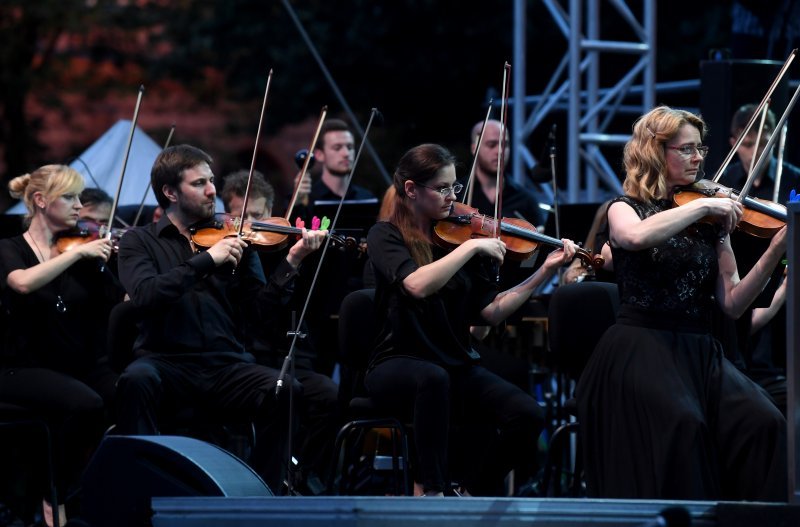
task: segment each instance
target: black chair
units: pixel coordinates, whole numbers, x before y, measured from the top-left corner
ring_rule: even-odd
[[[360,494],[364,493],[406,495],[413,494],[409,473],[409,444],[406,428],[396,417],[383,414],[366,393],[363,383],[370,354],[374,346],[377,330],[373,289],[362,289],[348,294],[341,304],[339,314],[339,344],[342,373],[340,388],[340,399],[347,403],[351,420],[344,425],[337,436],[334,451],[334,463],[327,486],[329,494]],[[381,453],[381,434],[374,435],[376,430],[384,430],[389,432],[391,460]],[[385,471],[390,470],[391,483],[382,486],[382,490],[375,491],[377,474]]]
[[[580,376],[593,350],[605,331],[615,323],[619,305],[618,286],[614,283],[589,281],[559,286],[550,300],[548,329],[549,347],[560,375],[558,400],[567,398],[563,408],[565,415],[560,416],[565,422],[555,430],[551,438],[544,470],[542,488],[543,494],[557,496],[561,494],[562,465],[569,465],[571,436],[577,434],[579,425],[575,419],[577,409],[571,388]],[[581,494],[581,478],[582,464],[578,437],[574,454],[575,464],[567,484],[572,495],[576,497]]]
[[[249,459],[256,441],[255,427],[252,421],[233,418],[225,415],[210,414],[200,408],[189,406],[183,408],[160,423],[161,431],[177,435],[186,435],[215,444],[229,451],[245,461]],[[133,350],[138,333],[137,323],[141,317],[139,309],[130,301],[119,303],[113,307],[109,315],[107,344],[110,365],[117,373],[121,373],[135,358]]]

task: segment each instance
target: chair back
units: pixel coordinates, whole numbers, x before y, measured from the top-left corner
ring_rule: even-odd
[[[340,398],[348,401],[354,397],[366,396],[366,391],[363,385],[363,380],[375,342],[378,332],[374,289],[361,289],[350,293],[343,299],[339,312],[338,330],[340,361],[342,368],[342,374],[340,386]]]
[[[579,377],[597,343],[607,329],[615,323],[619,305],[619,295],[617,283],[585,281],[578,283],[566,284],[558,287],[552,296],[549,306],[548,327],[549,347],[560,369],[576,380]]]
[[[110,311],[107,332],[107,346],[110,365],[115,372],[121,373],[134,358],[133,349],[138,333],[137,323],[140,317],[138,310],[130,300],[116,304]]]

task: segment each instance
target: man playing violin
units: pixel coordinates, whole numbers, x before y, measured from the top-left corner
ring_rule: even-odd
[[[58,497],[67,499],[69,488],[76,483],[87,454],[100,438],[104,427],[104,399],[109,400],[113,392],[113,380],[106,382],[112,373],[98,362],[106,356],[106,329],[107,315],[112,306],[122,298],[122,293],[108,272],[101,272],[99,264],[107,260],[112,250],[110,240],[99,239],[78,245],[67,252],[58,253],[56,236],[75,227],[82,207],[79,195],[84,186],[83,177],[71,168],[63,165],[46,165],[28,174],[13,179],[8,185],[13,197],[22,198],[27,208],[28,229],[21,235],[0,241],[0,298],[8,319],[0,360],[0,401],[22,406],[46,418],[54,437],[55,474]],[[46,513],[51,504],[45,503]]]
[[[317,356],[314,334],[306,326],[301,330],[307,337],[297,340],[295,352],[295,378],[303,385],[303,396],[300,402],[300,430],[294,439],[297,449],[300,466],[295,479],[296,486],[305,485],[304,491],[317,494],[322,490],[321,482],[325,480],[331,463],[333,444],[339,427],[338,388],[331,378],[315,371]],[[266,327],[260,322],[254,330],[250,348],[258,363],[274,368],[280,369],[291,345],[291,338],[287,336],[292,327],[292,312],[300,314],[307,291],[307,280],[298,287],[294,279],[283,283],[291,298],[278,317],[280,322]],[[269,276],[280,269],[284,260],[302,273],[301,264],[306,257],[319,248],[323,238],[318,232],[309,231],[307,239],[301,239],[294,243],[288,251],[269,252],[260,250],[259,255],[265,274]],[[260,172],[254,171],[248,196],[246,217],[253,221],[266,221],[271,217],[275,191]],[[248,171],[239,171],[226,176],[221,194],[227,212],[235,217],[241,217],[248,178]]]
[[[122,373],[118,385],[119,431],[128,434],[155,434],[159,431],[158,414],[190,404],[215,413],[241,416],[255,421],[257,437],[251,463],[275,492],[280,488],[287,433],[288,407],[286,400],[275,400],[273,395],[278,378],[278,371],[258,364],[245,347],[248,338],[247,331],[255,321],[265,326],[271,325],[286,300],[286,283],[294,277],[296,269],[285,259],[267,281],[256,255],[239,236],[222,238],[204,252],[194,252],[191,240],[191,226],[213,219],[216,195],[210,155],[187,144],[164,149],[156,159],[151,174],[152,187],[164,214],[158,222],[129,231],[121,240],[119,256],[120,278],[134,304],[140,311],[139,334],[134,347],[135,360]],[[302,390],[298,382],[286,383],[300,396]],[[304,232],[304,239],[317,236]]]

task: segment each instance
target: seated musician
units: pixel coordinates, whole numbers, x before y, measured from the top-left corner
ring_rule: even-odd
[[[155,434],[159,431],[158,418],[160,413],[190,404],[211,412],[242,416],[254,420],[257,437],[251,463],[274,492],[279,492],[284,465],[288,427],[288,405],[285,397],[291,386],[300,397],[301,389],[297,382],[288,382],[277,401],[274,396],[278,375],[277,370],[257,364],[243,344],[248,316],[266,326],[272,324],[285,299],[287,282],[296,274],[296,269],[285,260],[266,281],[256,253],[240,237],[223,237],[205,251],[193,251],[190,228],[213,218],[216,194],[210,156],[198,148],[179,144],[163,150],[156,159],[151,174],[152,187],[164,214],[158,222],[129,231],[121,240],[119,256],[120,279],[134,304],[140,308],[142,317],[134,351],[136,358],[123,372],[118,383],[118,431],[128,434]],[[304,243],[316,245],[323,233],[303,232]]]
[[[307,338],[298,338],[295,351],[295,377],[303,386],[303,400],[298,401],[301,427],[293,442],[298,447],[294,449],[300,465],[295,482],[301,492],[320,493],[330,467],[333,445],[339,425],[337,386],[328,376],[316,373],[315,366],[317,356],[308,327],[301,329]],[[280,370],[293,340],[286,334],[292,330],[292,311],[299,318],[308,291],[295,289],[294,279],[285,283],[285,287],[294,291],[288,304],[284,306],[277,318],[277,323],[266,327],[261,323],[257,323],[249,349],[256,357],[257,362]],[[292,244],[288,251],[258,252],[267,277],[285,267],[284,261],[289,263],[292,268],[299,269],[305,257],[320,246],[322,238],[317,237],[306,240],[300,239]],[[254,170],[245,214],[247,219],[255,221],[265,221],[271,218],[275,191],[260,172]],[[236,218],[241,216],[248,177],[248,171],[239,171],[226,176],[221,194],[227,212]],[[307,269],[313,274],[314,266]]]
[[[615,199],[608,209],[609,240],[620,297],[618,321],[605,332],[586,365],[576,389],[588,493],[600,498],[785,500],[786,496],[786,422],[762,389],[740,373],[724,356],[722,347],[711,333],[711,313],[714,303],[732,319],[741,315],[764,286],[786,247],[786,228],[776,234],[752,271],[740,279],[729,236],[744,214],[741,204],[729,198],[701,198],[675,208],[672,198],[678,187],[694,183],[708,149],[701,143],[707,130],[703,119],[689,112],[661,106],[638,118],[624,150],[625,195]],[[712,216],[716,224],[699,221]]]
[[[63,253],[58,250],[57,237],[75,226],[82,206],[79,196],[84,184],[81,175],[71,168],[63,165],[46,165],[31,173],[13,179],[9,184],[11,195],[25,201],[29,226],[22,235],[0,240],[0,293],[8,318],[0,362],[0,400],[30,409],[46,419],[53,435],[57,492],[62,502],[69,496],[87,459],[87,454],[101,437],[104,426],[104,396],[109,399],[113,392],[103,393],[97,381],[104,378],[97,361],[105,355],[107,313],[122,297],[122,292],[100,264],[108,259],[112,251],[110,240],[101,239],[78,245]],[[50,504],[45,504],[46,512],[51,511]]]
[[[490,260],[503,261],[507,246],[496,238],[470,238],[449,253],[433,244],[432,224],[448,216],[457,188],[454,157],[440,145],[424,144],[409,150],[401,159],[394,174],[395,204],[388,221],[379,222],[368,232],[368,252],[375,271],[377,312],[382,324],[365,382],[371,397],[382,406],[412,416],[417,456],[417,472],[424,495],[441,495],[449,482],[448,448],[451,417],[488,425],[499,433],[492,448],[471,444],[471,467],[461,476],[465,487],[472,494],[496,494],[507,471],[517,463],[535,464],[536,442],[543,425],[543,411],[530,395],[482,367],[479,355],[470,347],[470,324],[498,324],[526,302],[536,286],[553,276],[558,268],[571,260],[575,253],[575,244],[565,239],[565,249],[551,252],[539,270],[515,287],[499,293]],[[453,446],[461,450],[470,437],[462,435]]]

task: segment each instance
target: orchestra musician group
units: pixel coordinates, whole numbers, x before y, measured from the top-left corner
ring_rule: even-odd
[[[354,165],[354,138],[344,122],[334,120],[322,129],[316,150],[324,175],[312,187],[301,173],[296,181],[312,199],[298,209],[305,223],[280,250],[267,252],[241,235],[225,235],[200,247],[195,234],[213,226],[218,185],[229,216],[253,222],[271,222],[276,193],[262,175],[251,170],[216,179],[211,155],[191,145],[168,146],[158,155],[151,172],[152,188],[163,215],[153,223],[129,229],[115,243],[103,236],[60,252],[58,238],[73,231],[80,217],[110,224],[108,196],[85,190],[82,176],[65,165],[47,165],[11,181],[8,189],[28,207],[25,233],[0,241],[0,299],[6,318],[0,367],[0,401],[29,408],[44,417],[54,431],[58,496],[62,503],[79,490],[79,475],[109,424],[115,434],[155,434],[167,431],[174,417],[190,406],[197,421],[240,418],[254,424],[257,439],[248,462],[276,494],[294,486],[299,493],[321,494],[331,469],[333,442],[347,408],[324,360],[337,350],[316,319],[294,327],[329,229],[312,227],[314,200],[375,197],[365,189],[348,184]],[[757,499],[781,501],[786,499],[786,421],[770,395],[731,363],[710,324],[715,308],[732,320],[747,312],[772,275],[786,249],[786,227],[774,233],[745,275],[740,277],[730,236],[742,219],[745,206],[729,197],[701,197],[678,207],[674,194],[696,181],[706,154],[706,126],[699,115],[661,106],[638,118],[624,152],[625,194],[607,205],[606,263],[619,285],[621,307],[617,323],[603,336],[576,388],[588,493],[597,497],[684,499]],[[546,424],[542,407],[533,396],[482,366],[473,341],[526,304],[535,290],[572,262],[578,248],[571,240],[560,240],[537,268],[503,265],[514,249],[499,236],[467,236],[456,248],[441,246],[435,225],[448,219],[466,184],[473,183],[478,212],[490,216],[504,165],[508,139],[501,121],[488,120],[470,134],[478,164],[475,182],[458,180],[456,159],[444,146],[426,143],[411,148],[399,159],[380,219],[365,234],[378,334],[363,381],[368,394],[382,410],[412,423],[414,489],[421,496],[455,494],[500,495],[508,470],[523,466],[535,474],[538,436]],[[109,368],[106,332],[109,311],[126,302],[137,333],[130,361],[116,374]],[[497,197],[538,226],[541,212],[532,194],[509,181]],[[294,377],[280,375],[293,330],[308,334],[295,351]],[[464,425],[480,426],[486,433],[458,434]],[[498,281],[508,268],[519,281]],[[478,132],[484,134],[485,152],[476,147]],[[287,474],[289,454],[300,464]],[[42,488],[44,513],[53,507]]]

